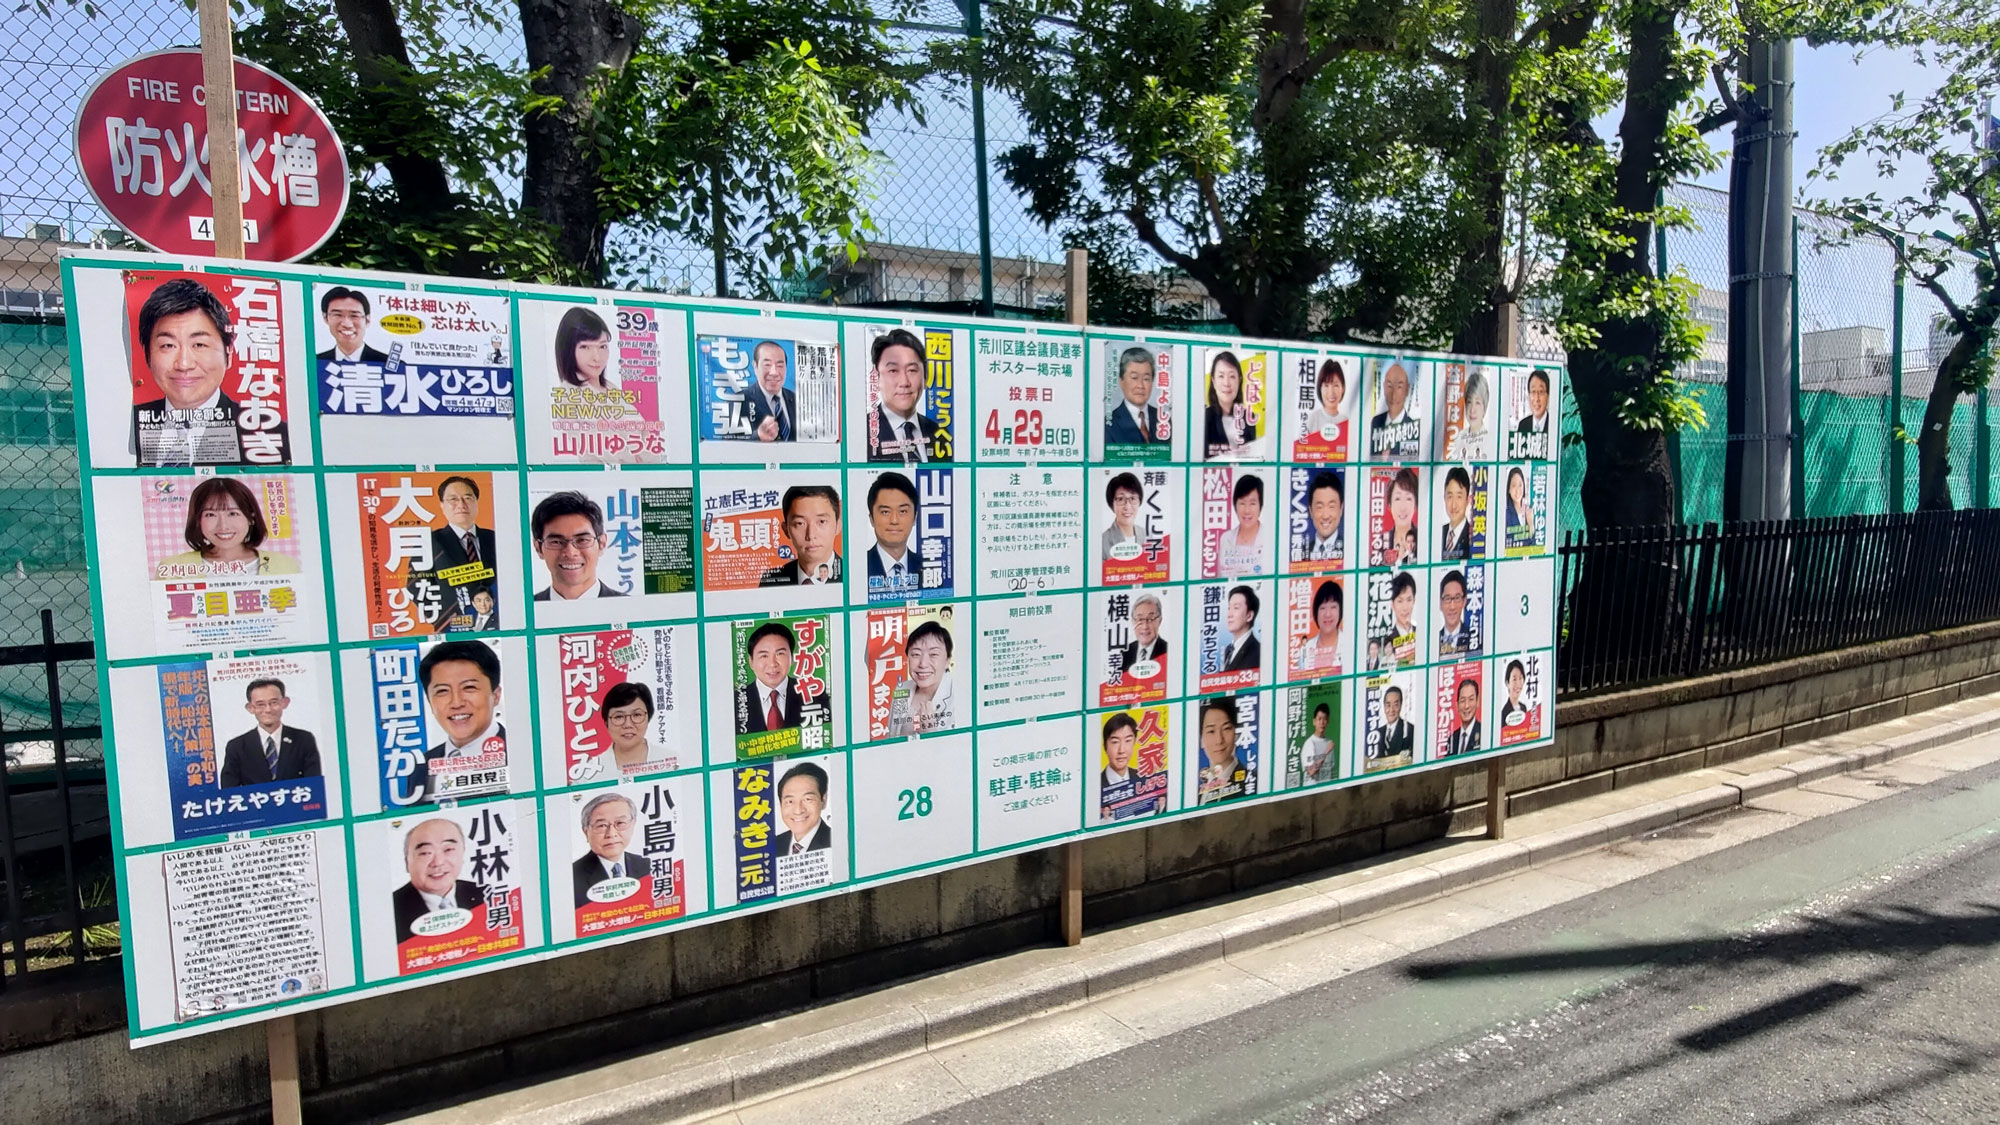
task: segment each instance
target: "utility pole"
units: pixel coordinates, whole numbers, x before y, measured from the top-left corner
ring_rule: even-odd
[[[1784,520],[1792,514],[1792,458],[1800,455],[1793,429],[1792,311],[1793,251],[1792,171],[1794,74],[1792,41],[1751,43],[1739,77],[1748,93],[1742,97],[1734,134],[1729,209],[1728,432],[1724,505],[1725,520]]]

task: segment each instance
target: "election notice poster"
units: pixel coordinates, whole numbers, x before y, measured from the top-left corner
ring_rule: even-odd
[[[1078,710],[1083,704],[1084,600],[1079,594],[1031,598],[981,605],[978,613],[977,688],[977,722],[983,725]]]
[[[1083,828],[1082,806],[1085,775],[1091,769],[1085,759],[1082,717],[1072,716],[1025,723],[1005,728],[1005,737],[985,740],[978,753],[976,786],[978,794],[978,847],[983,850],[1014,847],[1078,832]]]
[[[1079,462],[1083,459],[1084,346],[1080,335],[1046,330],[1020,332],[984,331],[977,334],[975,376],[978,426],[977,455],[981,462],[1029,463],[1042,461]]]
[[[978,553],[981,561],[975,590],[983,597],[1022,592],[1045,592],[1078,588],[1084,584],[1084,552],[1075,515],[1082,508],[1084,471],[1078,467],[1035,467],[983,469],[979,471]]]
[[[526,429],[531,459],[538,462],[624,464],[685,463],[688,459],[686,348],[686,317],[679,312],[632,302],[605,303],[582,299],[519,302]]]

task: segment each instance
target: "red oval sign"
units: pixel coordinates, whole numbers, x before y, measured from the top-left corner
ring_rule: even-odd
[[[73,136],[83,177],[98,204],[126,231],[159,253],[212,256],[214,250],[206,107],[200,50],[176,47],[135,57],[106,72],[84,95]],[[286,79],[249,61],[236,57],[239,182],[245,228],[245,258],[267,261],[297,261],[321,245],[339,224],[348,201],[349,169],[337,135],[317,105]]]

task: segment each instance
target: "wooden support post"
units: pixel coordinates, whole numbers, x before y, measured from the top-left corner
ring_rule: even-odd
[[[1064,944],[1073,947],[1081,942],[1083,934],[1083,842],[1077,841],[1063,845],[1061,888],[1059,906],[1061,932]],[[1081,249],[1068,249],[1065,258],[1065,301],[1068,322],[1080,327],[1088,324],[1087,286],[1088,268],[1088,252]]]
[[[237,142],[236,92],[233,68],[233,33],[229,0],[198,0],[203,66],[203,82],[208,131],[209,177],[211,190],[214,257],[239,258],[244,256],[243,220]]]
[[[1507,801],[1506,777],[1505,772],[1506,758],[1496,757],[1487,762],[1487,800],[1486,813],[1487,837],[1496,840],[1504,839]]]
[[[295,1016],[288,1012],[266,1020],[268,1065],[272,1098],[272,1120],[275,1125],[302,1125],[297,1042]]]

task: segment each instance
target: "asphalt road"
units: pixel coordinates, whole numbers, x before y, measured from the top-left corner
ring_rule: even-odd
[[[1091,1122],[2000,1122],[2000,765],[1993,765],[1803,823],[1357,974],[954,1107],[925,1120],[942,1123]],[[1666,834],[1713,831],[1712,821],[1693,821]]]

